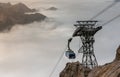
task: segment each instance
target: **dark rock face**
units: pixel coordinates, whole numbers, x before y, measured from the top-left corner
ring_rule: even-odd
[[[39,13],[31,14],[24,14],[27,12],[34,12],[35,10],[36,9],[31,9],[29,8],[25,5],[21,3],[15,4],[16,5],[12,5],[9,3],[0,3],[0,32],[7,30],[9,31],[15,24],[26,24],[31,23],[35,21],[41,21],[45,19],[47,17]]]
[[[115,61],[117,62],[111,62],[113,63],[106,64],[95,69],[94,69],[90,72],[88,77],[120,77],[120,61]]]
[[[60,73],[60,77],[84,77],[84,73],[85,73],[87,77],[88,74],[91,70],[88,68],[83,67],[82,64],[81,64],[78,62],[74,62],[72,63],[67,63],[65,69]],[[87,70],[87,72],[84,71]]]
[[[120,46],[119,46],[116,52],[117,52],[116,55],[116,57],[114,61],[110,63],[108,63],[102,66],[100,66],[97,68],[92,70],[89,75],[88,77],[120,77]]]
[[[116,57],[114,61],[110,63],[104,64],[106,65],[96,67],[91,70],[89,68],[87,73],[84,72],[84,70],[88,70],[86,68],[82,66],[79,62],[72,63],[68,63],[65,68],[60,74],[60,77],[84,77],[84,74],[86,74],[86,76],[85,77],[120,77],[120,46],[119,46],[116,52],[117,52],[116,55]]]
[[[55,7],[51,7],[46,10],[51,10],[56,11],[58,9]]]
[[[114,61],[120,61],[120,46],[119,46],[116,53],[116,57]]]

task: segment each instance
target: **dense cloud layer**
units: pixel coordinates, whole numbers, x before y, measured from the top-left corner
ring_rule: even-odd
[[[0,33],[0,77],[48,77],[56,63],[58,59],[64,50],[66,46],[67,40],[72,34],[75,29],[73,25],[77,19],[78,20],[82,19],[82,20],[91,18],[93,16],[98,12],[113,2],[112,0],[110,1],[106,0],[102,0],[98,2],[95,0],[69,0],[69,2],[64,0],[35,0],[28,0],[22,1],[31,7],[36,8],[42,13],[49,17],[50,19],[45,21],[41,23],[34,22],[34,23],[26,25],[27,26],[21,25],[17,25],[8,33]],[[115,55],[115,50],[118,46],[120,41],[119,31],[120,27],[119,18],[112,22],[106,26],[100,31],[95,35],[96,41],[94,45],[95,47],[95,53],[99,63],[102,64],[113,60]],[[102,23],[119,14],[120,12],[118,7],[120,7],[118,3],[117,5],[112,8],[107,12],[101,16],[97,18]],[[68,60],[64,57],[59,65],[58,64],[57,71],[53,75],[53,77],[54,77],[58,76],[59,70],[62,70],[62,68]],[[74,39],[72,43],[72,49],[77,50],[76,48],[79,48],[78,39],[79,38],[74,38]],[[59,8],[57,9],[59,10],[56,11],[44,10],[52,6]],[[19,0],[12,0],[13,3],[19,2]],[[11,0],[2,0],[6,2]]]

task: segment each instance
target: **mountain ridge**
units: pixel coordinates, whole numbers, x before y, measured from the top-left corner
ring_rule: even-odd
[[[35,12],[36,10],[35,9],[31,9],[26,6],[26,5],[22,3],[18,3],[13,5],[10,3],[0,3],[0,32],[12,30],[10,29],[16,24],[26,24],[31,23],[35,21],[43,21],[46,17],[46,16],[40,13],[29,14],[25,14],[25,13],[30,12]]]

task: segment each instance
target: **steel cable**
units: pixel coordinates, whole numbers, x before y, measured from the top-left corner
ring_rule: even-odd
[[[110,20],[101,25],[101,26],[105,26],[110,23],[116,19],[120,17],[120,14],[116,16]]]
[[[52,76],[56,69],[58,65],[62,59],[67,48],[67,46],[66,46],[63,52],[57,62],[55,66],[49,76],[49,77],[53,77]]]
[[[115,5],[116,5],[117,2],[113,2],[113,3],[109,5],[101,11],[91,18],[90,20],[92,20],[99,16],[109,9]]]

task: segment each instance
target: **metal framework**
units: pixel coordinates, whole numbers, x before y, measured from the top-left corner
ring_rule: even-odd
[[[83,65],[87,68],[91,68],[91,69],[96,66],[98,66],[98,64],[94,53],[94,49],[93,45],[95,41],[94,37],[95,33],[101,29],[102,29],[102,26],[100,26],[96,27],[98,21],[93,21],[89,20],[91,21],[87,20],[89,21],[77,21],[77,24],[73,25],[77,27],[75,28],[77,28],[73,34],[73,37],[80,36],[82,42],[82,46],[79,51],[80,54],[80,52],[83,53],[82,62]]]

